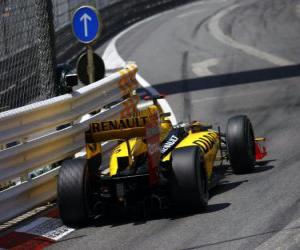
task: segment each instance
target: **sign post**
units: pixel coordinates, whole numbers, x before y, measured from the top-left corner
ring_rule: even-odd
[[[87,45],[87,53],[88,63],[87,70],[89,78],[89,82],[91,83],[95,82],[95,72],[94,61],[93,50],[91,46],[92,45]]]
[[[76,38],[82,43],[86,44],[87,52],[87,64],[86,69],[89,81],[89,83],[95,82],[95,70],[94,53],[92,48],[92,44],[100,35],[102,26],[100,22],[100,17],[99,13],[96,8],[86,5],[88,6],[82,6],[75,11],[74,13],[72,22],[73,32]],[[79,76],[78,74],[79,78],[82,78]]]

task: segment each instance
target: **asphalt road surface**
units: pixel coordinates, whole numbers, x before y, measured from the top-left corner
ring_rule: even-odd
[[[161,92],[168,95],[167,99],[178,120],[199,120],[224,126],[229,117],[238,114],[247,114],[254,124],[256,135],[266,135],[270,161],[258,166],[253,174],[236,176],[229,172],[220,185],[212,191],[208,212],[201,214],[167,214],[147,220],[123,219],[96,223],[88,227],[76,231],[48,249],[255,249],[274,249],[278,247],[294,249],[300,249],[300,87],[300,0],[208,0],[193,3],[161,14],[128,31],[117,40],[116,46],[123,59],[137,62],[142,76]]]

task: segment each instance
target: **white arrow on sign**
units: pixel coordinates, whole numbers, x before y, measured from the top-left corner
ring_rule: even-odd
[[[81,23],[83,20],[84,24],[84,33],[85,37],[88,37],[88,21],[91,21],[92,19],[89,15],[85,13],[85,15],[84,13],[80,19]]]

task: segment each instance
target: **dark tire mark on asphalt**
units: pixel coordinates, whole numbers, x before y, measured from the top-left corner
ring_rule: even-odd
[[[183,121],[190,122],[192,118],[191,117],[192,110],[191,97],[189,85],[189,82],[185,80],[189,79],[188,78],[188,61],[189,53],[190,52],[186,51],[183,53],[182,60],[182,68],[181,66],[182,72],[182,77],[183,83],[182,85],[184,93],[183,97],[184,103],[184,107],[183,111],[184,111],[183,117]]]
[[[208,16],[200,21],[197,25],[193,30],[191,37],[194,39],[195,39],[201,27],[209,21],[210,19],[221,11],[223,10],[223,8],[219,10]]]

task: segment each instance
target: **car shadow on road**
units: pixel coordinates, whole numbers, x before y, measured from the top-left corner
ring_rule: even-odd
[[[275,159],[270,159],[272,160],[268,160],[260,161],[256,162],[255,165],[254,169],[251,173],[243,174],[234,174],[230,166],[227,166],[226,169],[224,176],[224,178],[229,175],[236,175],[241,176],[255,174],[267,171],[274,169],[274,166],[272,165],[267,165],[270,163],[278,161]]]
[[[105,217],[96,219],[92,224],[92,226],[99,227],[108,226],[112,227],[116,227],[128,224],[136,225],[136,226],[157,220],[163,220],[167,219],[171,221],[191,217],[197,215],[212,213],[220,211],[225,209],[231,205],[231,203],[217,203],[215,204],[208,204],[206,211],[196,211],[188,209],[177,209],[171,208],[164,210],[156,211],[152,211],[152,213],[146,216],[144,216],[133,214],[122,214]]]
[[[270,159],[272,160],[267,160],[256,162],[255,168],[254,169],[252,173],[249,174],[255,174],[268,171],[274,169],[274,166],[272,165],[268,165],[268,164],[276,161],[276,159]]]
[[[99,227],[106,226],[116,227],[121,226],[127,224],[139,225],[144,224],[150,221],[167,219],[171,220],[175,220],[179,219],[193,216],[199,214],[204,214],[217,212],[225,209],[229,207],[232,203],[218,203],[216,204],[209,204],[206,211],[201,212],[197,211],[192,211],[188,209],[183,210],[179,210],[172,208],[160,211],[156,211],[147,216],[143,216],[130,213],[129,214],[125,213],[115,214],[104,218],[100,217],[93,222],[93,226]],[[210,198],[217,195],[228,192],[238,187],[243,184],[248,182],[248,180],[244,178],[243,180],[233,182],[225,179],[228,176],[232,176],[233,173],[229,166],[224,166],[223,168],[224,174],[223,172],[224,177],[219,181],[218,185],[210,190]],[[260,161],[255,168],[252,174],[258,173],[270,170],[275,167],[267,165],[275,160]]]
[[[254,174],[263,172],[268,171],[273,169],[275,167],[272,165],[269,165],[265,166],[260,166],[255,168],[252,173],[249,174]]]
[[[223,168],[223,176],[216,186],[210,190],[210,197],[212,197],[229,191],[236,188],[244,183],[248,182],[248,180],[247,179],[239,181],[233,182],[227,180],[226,177],[230,176],[235,175],[229,165],[225,165]],[[272,165],[267,165],[271,162],[277,161],[275,160],[266,160],[264,161],[257,162],[253,172],[249,173],[250,174],[255,174],[263,172],[268,171],[274,168],[274,166]],[[238,176],[247,176],[243,174],[241,175]]]
[[[231,182],[227,181],[223,180],[225,181],[222,181],[215,187],[210,191],[210,197],[212,197],[229,191],[236,188],[242,184],[248,182],[248,180],[244,180],[235,182]]]
[[[201,212],[197,211],[193,211],[189,209],[182,209],[180,210],[172,208],[167,209],[153,212],[145,216],[134,214],[136,213],[114,213],[108,216],[104,217],[99,217],[93,221],[91,226],[99,227],[108,226],[112,227],[116,227],[128,224],[137,225],[145,224],[151,221],[168,219],[169,220],[176,220],[190,217],[203,214],[214,213],[225,209],[229,207],[232,203],[218,203],[214,204],[209,204],[206,210]],[[229,165],[224,165],[222,168],[223,177],[219,181],[218,185],[210,190],[210,198],[217,195],[227,192],[236,188],[243,184],[249,181],[246,179],[232,182],[226,179],[227,176],[232,176],[233,174],[232,170],[230,169]],[[273,166],[266,165],[275,160],[270,160],[268,161],[262,161],[258,163],[253,173],[253,174],[258,173],[265,171],[271,170]]]
[[[169,95],[183,93],[189,91],[195,91],[215,88],[227,86],[232,86],[236,85],[247,84],[272,80],[276,80],[294,77],[300,76],[300,64],[294,65],[278,67],[262,69],[246,71],[233,73],[210,76],[202,77],[198,78],[181,80],[169,82],[161,83],[154,85],[155,89],[162,94]]]

